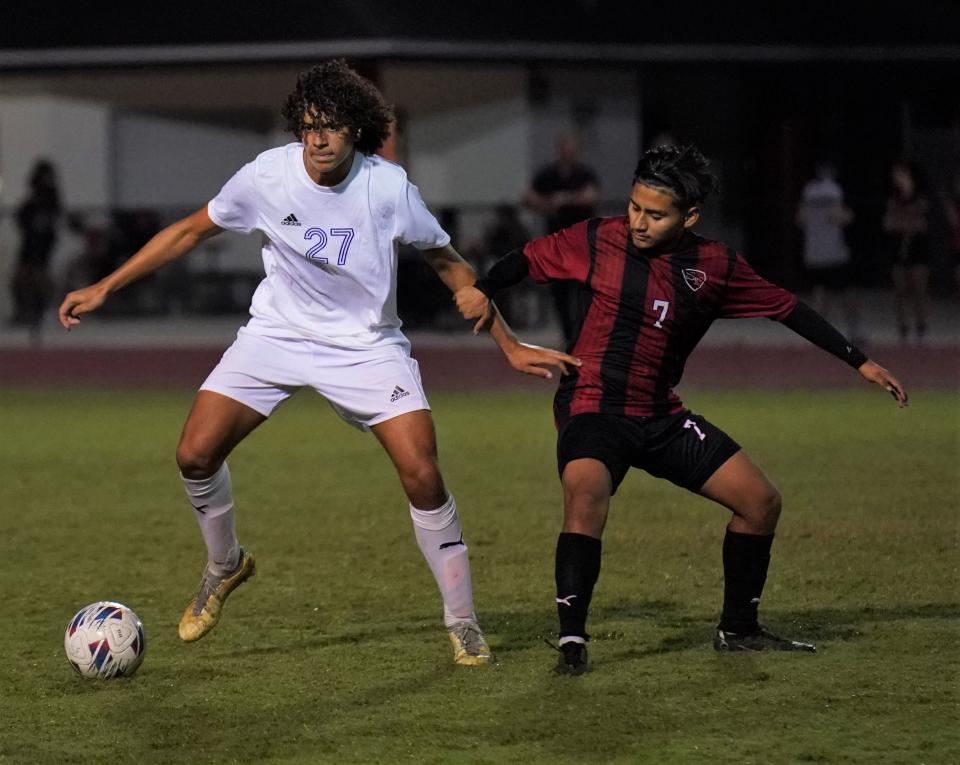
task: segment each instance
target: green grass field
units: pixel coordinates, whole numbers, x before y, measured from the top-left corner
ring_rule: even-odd
[[[217,630],[198,644],[181,644],[175,626],[204,565],[201,540],[177,477],[172,454],[191,395],[153,392],[3,392],[0,414],[0,585],[7,617],[0,677],[0,763],[405,763],[960,763],[958,691],[958,397],[945,392],[916,392],[910,409],[899,411],[882,393],[858,392],[687,394],[687,403],[733,435],[776,481],[786,499],[762,612],[769,625],[820,645],[818,655],[718,655],[709,644],[721,597],[720,545],[727,512],[681,490],[634,471],[614,499],[591,623],[591,674],[561,679],[548,672],[556,657],[543,641],[555,628],[552,568],[561,507],[548,394],[433,395],[444,473],[458,501],[471,551],[478,611],[499,660],[493,668],[456,668],[451,662],[434,584],[416,546],[400,487],[374,439],[343,425],[319,398],[303,392],[231,457],[241,539],[257,555],[259,574],[232,597]],[[94,683],[74,676],[62,652],[63,628],[79,606],[112,598],[133,606],[145,623],[149,648],[139,673],[132,679]]]

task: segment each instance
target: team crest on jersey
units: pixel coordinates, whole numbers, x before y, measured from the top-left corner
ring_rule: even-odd
[[[696,291],[700,289],[705,283],[707,278],[705,272],[697,269],[685,268],[681,272],[686,283],[691,290]]]

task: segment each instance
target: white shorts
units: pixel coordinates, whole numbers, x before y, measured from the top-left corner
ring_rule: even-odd
[[[423,389],[417,361],[409,355],[409,344],[391,345],[369,349],[351,349],[334,347],[303,339],[296,340],[261,337],[241,328],[236,339],[200,388],[227,396],[268,417],[284,401],[302,387],[309,386],[322,395],[345,421],[362,430],[404,413],[430,409]]]

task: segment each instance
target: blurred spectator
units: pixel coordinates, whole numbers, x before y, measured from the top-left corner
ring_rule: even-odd
[[[813,289],[812,302],[815,310],[828,318],[833,302],[841,303],[847,324],[847,334],[856,345],[862,342],[859,331],[859,313],[855,295],[852,289],[852,266],[849,248],[845,239],[844,230],[853,220],[853,213],[845,204],[843,191],[836,179],[836,168],[828,162],[820,162],[815,169],[815,177],[805,184],[795,220],[804,233],[803,259],[808,285]]]
[[[16,211],[16,222],[20,231],[21,241],[17,262],[11,282],[14,312],[10,322],[15,325],[27,326],[35,330],[39,328],[48,303],[51,290],[49,270],[50,258],[56,241],[58,220],[61,214],[60,198],[54,166],[47,160],[41,159],[34,164],[29,180],[28,195]]]
[[[929,201],[925,194],[922,175],[913,164],[901,161],[892,166],[890,175],[891,189],[882,223],[889,253],[892,259],[892,274],[895,290],[897,323],[901,341],[906,341],[909,334],[907,313],[908,305],[912,307],[917,341],[922,341],[927,329],[927,284],[929,276],[930,251],[928,233]]]
[[[960,295],[960,171],[953,175],[950,189],[942,195],[943,207],[948,226],[948,243],[956,287]]]
[[[599,194],[599,185],[595,172],[580,161],[578,140],[570,135],[560,135],[555,143],[555,160],[537,171],[523,199],[524,205],[544,216],[546,233],[552,233],[594,216]],[[569,282],[552,282],[550,286],[553,300],[560,321],[565,343],[569,346],[575,331],[576,301],[577,287]]]

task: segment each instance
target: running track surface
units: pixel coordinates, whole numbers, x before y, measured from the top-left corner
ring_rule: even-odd
[[[0,350],[0,386],[28,388],[113,387],[197,388],[219,359],[224,349],[172,349],[14,349]],[[854,370],[817,348],[774,348],[758,346],[719,346],[700,348],[691,356],[680,388],[747,388],[777,390],[854,387],[862,383]],[[419,361],[426,391],[541,390],[550,395],[556,382],[540,380],[513,371],[496,348],[482,350],[426,347],[419,350],[414,346],[414,355]],[[871,349],[871,358],[889,369],[909,389],[957,389],[960,381],[960,347],[894,347]]]

